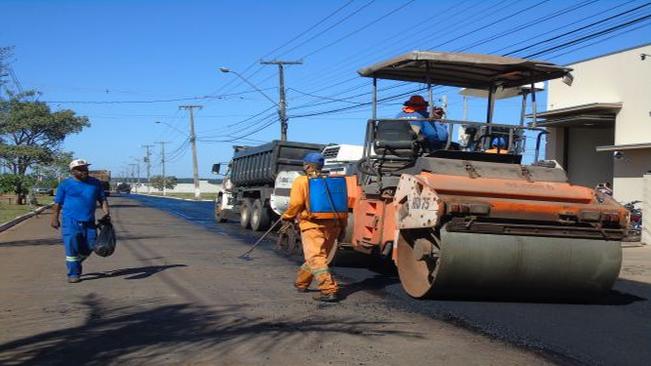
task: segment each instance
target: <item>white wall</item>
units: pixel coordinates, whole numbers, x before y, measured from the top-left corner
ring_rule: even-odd
[[[643,179],[643,195],[642,214],[643,219],[642,236],[641,242],[651,246],[651,174],[646,174]]]
[[[613,179],[614,198],[621,202],[636,200],[642,200],[642,175],[651,169],[651,149],[641,150],[624,150],[624,159],[614,160],[611,153],[594,153],[592,161],[590,155],[580,152],[586,148],[593,149],[593,145],[621,145],[643,143],[651,143],[651,57],[641,60],[640,53],[651,54],[651,45],[634,49],[576,63],[568,66],[574,69],[573,73],[575,77],[572,86],[568,86],[560,80],[553,80],[548,83],[547,109],[551,110],[595,103],[622,103],[622,108],[616,116],[615,122],[614,137],[604,144],[604,136],[598,132],[592,137],[572,132],[570,138],[569,165],[568,174],[571,182],[584,184],[612,173]],[[563,132],[557,129],[550,133],[546,150],[548,158],[562,161],[563,153]]]
[[[194,183],[179,183],[172,190],[168,189],[167,192],[176,193],[194,193]],[[200,189],[202,193],[217,193],[220,185],[210,183],[204,180],[200,180]],[[135,184],[133,191],[140,193],[147,193],[147,185],[143,183],[136,191]],[[151,189],[151,193],[160,193],[163,192],[152,187]]]
[[[651,58],[647,57],[643,62],[640,58],[641,53],[651,54],[651,45],[573,64],[568,66],[574,69],[573,73],[575,77],[572,86],[568,86],[559,79],[550,81],[548,85],[548,110],[563,108],[585,104],[596,103],[611,103],[623,102],[623,107],[616,117],[616,124],[614,144],[623,144],[646,143],[651,142]]]

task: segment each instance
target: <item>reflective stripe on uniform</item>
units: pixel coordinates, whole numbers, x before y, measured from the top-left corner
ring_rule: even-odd
[[[66,256],[66,261],[69,262],[76,262],[80,261],[80,258],[77,256]]]
[[[324,273],[330,273],[329,268],[322,268],[318,269],[312,269],[311,273],[315,276],[317,276]]]
[[[308,264],[306,263],[305,263],[301,266],[301,270],[302,269],[306,271],[310,272],[311,270]]]

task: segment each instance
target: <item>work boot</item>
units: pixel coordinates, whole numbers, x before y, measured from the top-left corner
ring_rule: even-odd
[[[77,283],[81,282],[81,279],[77,276],[69,276],[68,279],[68,283]]]
[[[329,302],[331,303],[340,301],[336,293],[330,293],[328,294],[320,293],[316,295],[312,298],[316,301],[325,302]]]

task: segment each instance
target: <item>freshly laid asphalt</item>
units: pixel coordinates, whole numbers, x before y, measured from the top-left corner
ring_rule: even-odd
[[[243,236],[237,224],[213,225],[210,204],[155,199],[111,197],[113,223],[118,237],[118,246],[114,254],[107,258],[92,256],[85,261],[81,283],[70,284],[66,281],[64,255],[59,232],[49,227],[50,213],[46,212],[0,233],[0,365],[320,365],[543,365],[553,363],[556,358],[518,347],[408,309],[403,299],[386,295],[382,288],[396,279],[372,276],[358,281],[341,277],[343,302],[336,304],[321,304],[310,299],[315,292],[297,293],[292,284],[298,265],[270,250],[268,242],[247,261],[237,258],[259,234],[247,233]],[[158,210],[143,203],[155,203],[168,209]]]
[[[564,364],[607,365],[651,365],[651,250],[648,246],[624,248],[624,265],[619,279],[610,293],[605,297],[593,303],[544,303],[488,300],[484,299],[458,300],[428,300],[420,301],[409,298],[401,289],[397,276],[392,271],[372,271],[354,263],[336,266],[335,274],[351,282],[353,287],[384,298],[396,307],[436,319],[444,320],[491,337],[543,353],[556,362]],[[133,194],[130,198],[150,207],[160,209],[211,231],[242,239],[242,250],[260,234],[242,230],[237,223],[216,224],[213,218],[213,203],[207,202],[181,201]],[[266,250],[274,245],[269,243]]]

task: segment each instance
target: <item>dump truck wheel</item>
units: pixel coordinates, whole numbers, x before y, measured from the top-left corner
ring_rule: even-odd
[[[215,207],[214,211],[215,217],[216,222],[221,223],[226,222],[227,220],[225,216],[225,213],[222,207],[223,201],[223,195],[219,195],[216,201],[215,202]]]
[[[401,230],[399,235],[397,268],[402,286],[409,295],[415,298],[424,298],[431,294],[434,282],[435,272],[438,260],[438,249],[424,230]]]
[[[250,227],[251,219],[251,215],[252,207],[250,199],[244,199],[240,210],[240,224],[242,228],[247,229]]]
[[[298,230],[289,230],[287,233],[279,235],[277,241],[277,248],[284,254],[288,256],[292,256],[297,253],[297,249],[300,244],[300,240],[298,240]]]
[[[252,205],[251,214],[251,226],[252,230],[256,231],[260,231],[268,229],[271,222],[270,209],[266,208],[260,199],[256,199]]]

